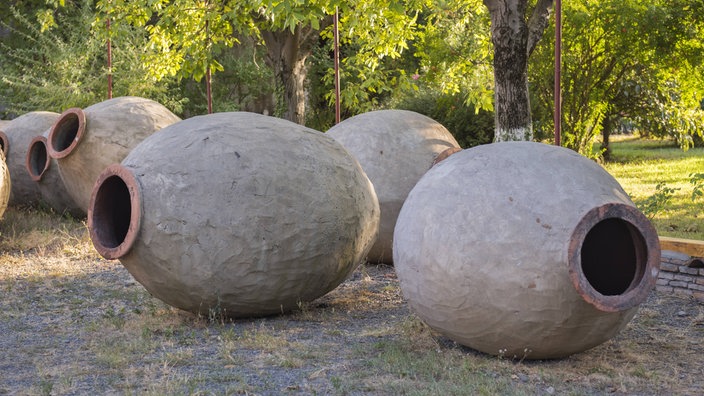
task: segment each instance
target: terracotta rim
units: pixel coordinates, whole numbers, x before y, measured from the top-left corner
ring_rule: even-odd
[[[41,180],[46,171],[50,168],[51,162],[51,158],[48,154],[47,147],[47,139],[43,136],[37,136],[30,142],[25,159],[25,167],[31,179],[36,182],[42,181]]]
[[[47,138],[47,148],[49,155],[53,158],[58,159],[63,158],[71,154],[81,141],[85,133],[86,125],[86,116],[83,110],[79,108],[70,108],[62,113],[53,126]]]
[[[431,166],[431,168],[442,161],[446,159],[452,155],[463,150],[462,148],[458,147],[450,147],[438,154],[435,158]]]
[[[1,131],[0,132],[0,145],[1,150],[4,155],[5,159],[7,156],[9,149],[9,140],[5,132]]]
[[[119,259],[129,252],[137,238],[140,227],[142,214],[141,189],[137,180],[129,169],[119,164],[114,164],[107,167],[100,175],[93,188],[87,214],[88,226],[91,239],[97,251],[104,257],[108,259]]]
[[[648,219],[635,207],[619,203],[611,203],[590,210],[581,220],[573,232],[568,249],[569,274],[573,285],[585,301],[606,312],[615,312],[627,310],[636,306],[643,302],[654,287],[659,271],[661,253],[657,232]],[[617,286],[618,290],[606,292],[600,284],[601,280],[611,284],[608,288],[613,287],[613,278],[624,278]],[[595,277],[585,273],[585,266],[598,266],[606,272]],[[617,248],[600,251],[598,247],[605,247],[617,240],[624,241]],[[625,257],[632,258],[626,262],[612,260]],[[623,268],[632,273],[624,274],[618,272]],[[585,259],[595,255],[601,260]],[[583,252],[583,248],[597,250],[590,252]],[[604,231],[606,235],[598,235]]]

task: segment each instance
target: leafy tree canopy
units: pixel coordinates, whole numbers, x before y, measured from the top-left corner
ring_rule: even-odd
[[[634,0],[578,0],[564,3],[563,52],[563,129],[565,145],[587,155],[600,155],[592,150],[593,138],[603,133],[608,144],[608,134],[622,126],[634,127],[657,136],[675,136],[686,148],[693,135],[701,134],[702,114],[699,103],[704,95],[704,78],[701,70],[704,59],[704,44],[701,39],[704,28],[702,1],[660,0],[645,2]],[[553,104],[553,63],[552,44],[538,49],[531,70],[534,109],[537,127],[546,137],[552,130]]]
[[[11,40],[0,40],[0,95],[9,117],[29,111],[42,110],[60,112],[70,107],[85,107],[106,99],[107,81],[106,47],[104,40],[91,29],[91,23],[95,17],[92,0],[77,0],[70,6],[53,11],[55,27],[44,30],[36,23],[36,14],[31,10],[10,7],[11,21],[3,21],[4,25],[15,37]],[[119,42],[115,47],[113,69],[115,95],[137,94],[159,101],[176,113],[180,113],[186,101],[179,92],[175,92],[173,81],[168,80],[157,83],[152,79],[147,78],[139,56],[145,44],[145,38],[142,32],[125,27]]]
[[[343,40],[356,41],[364,52],[357,55],[357,63],[364,64],[372,70],[378,65],[379,59],[385,56],[395,57],[405,48],[417,16],[417,8],[429,1],[412,0],[408,1],[364,0],[345,2],[337,0],[228,0],[224,1],[204,0],[98,0],[98,8],[102,13],[101,17],[146,27],[150,34],[149,52],[144,60],[156,78],[168,75],[194,76],[197,80],[202,77],[205,67],[210,66],[214,71],[223,69],[216,59],[222,46],[232,46],[238,42],[237,36],[248,35],[260,37],[262,31],[275,31],[288,30],[294,33],[297,27],[304,26],[317,30],[330,23],[325,21],[335,13],[336,8],[340,10]]]

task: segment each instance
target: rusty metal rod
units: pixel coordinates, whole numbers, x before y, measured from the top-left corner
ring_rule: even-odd
[[[555,126],[554,135],[555,145],[560,147],[561,143],[561,61],[562,23],[561,0],[555,0],[555,66],[554,81],[554,128]]]
[[[111,40],[110,36],[111,32],[111,22],[108,16],[106,23],[108,37],[107,40],[107,65],[108,69],[107,76],[107,98],[110,99],[113,97],[112,64],[112,57]]]
[[[207,18],[205,22],[206,42],[206,49],[208,53],[206,61],[205,79],[207,102],[207,108],[208,114],[213,114],[212,88],[211,83],[210,52],[211,48],[210,44],[209,29],[209,21]],[[206,6],[208,5],[206,2]]]
[[[334,18],[334,62],[335,84],[335,124],[338,124],[341,120],[341,108],[340,85],[339,55],[339,30],[338,21],[339,17],[338,8],[336,7]]]

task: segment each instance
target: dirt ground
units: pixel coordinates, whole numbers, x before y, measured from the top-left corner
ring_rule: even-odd
[[[18,229],[2,228],[0,252],[0,395],[165,394],[320,394],[381,395],[391,394],[642,395],[704,395],[704,304],[690,298],[653,292],[629,326],[613,339],[588,351],[560,360],[534,361],[488,356],[459,345],[431,331],[410,312],[402,296],[393,266],[361,265],[341,287],[291,314],[233,321],[214,312],[202,318],[169,307],[149,295],[117,261],[106,261],[95,254],[81,225],[65,224],[45,231],[43,222],[35,226]]]

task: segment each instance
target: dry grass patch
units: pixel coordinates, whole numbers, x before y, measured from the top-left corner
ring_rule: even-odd
[[[33,208],[26,208],[8,207],[3,217],[0,221],[0,252],[12,254],[32,253],[40,256],[53,254],[58,252],[76,258],[99,258],[98,254],[93,247],[88,235],[85,222],[68,217],[59,216],[53,213]]]
[[[37,211],[16,212],[9,217],[28,224],[0,225],[4,237],[0,251],[0,330],[0,394],[303,394],[359,395],[368,394],[518,395],[553,394],[559,395],[652,394],[704,395],[704,370],[700,360],[704,353],[704,305],[692,299],[653,293],[630,324],[615,339],[583,353],[555,361],[532,361],[485,355],[459,345],[436,333],[408,311],[392,266],[361,266],[345,283],[321,299],[300,306],[299,312],[264,318],[231,320],[220,316],[204,317],[181,312],[152,297],[117,261],[102,260],[94,254],[82,223],[64,219],[52,219]],[[24,248],[17,240],[5,239],[11,229],[17,239],[29,233],[40,236],[39,227],[46,227],[43,248]]]

